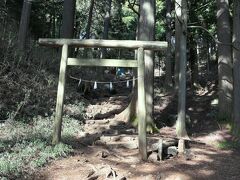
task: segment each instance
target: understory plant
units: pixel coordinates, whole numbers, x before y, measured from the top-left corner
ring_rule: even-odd
[[[44,118],[39,116],[33,120],[33,124],[27,124],[20,122],[14,122],[10,124],[5,124],[0,127],[1,136],[0,137],[0,178],[10,179],[21,178],[27,178],[33,175],[37,168],[41,167],[50,161],[56,159],[60,157],[65,157],[73,151],[71,145],[67,144],[61,143],[55,146],[51,146],[51,137],[52,131],[53,117],[48,118]],[[82,124],[78,120],[68,117],[64,117],[63,122],[63,133],[62,135],[66,142],[70,139],[74,139],[82,129]]]

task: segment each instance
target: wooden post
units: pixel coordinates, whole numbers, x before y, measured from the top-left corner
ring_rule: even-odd
[[[66,79],[66,73],[68,54],[68,45],[64,44],[62,48],[62,54],[60,68],[59,77],[58,90],[57,95],[56,114],[55,118],[53,135],[52,144],[54,144],[54,145],[60,142],[61,138],[62,121],[63,107],[64,96]]]
[[[139,148],[139,152],[142,159],[142,160],[146,161],[147,159],[147,148],[146,129],[146,97],[144,83],[144,76],[145,72],[144,61],[144,50],[143,48],[139,48],[138,51],[138,117],[139,125],[138,123]]]
[[[178,144],[178,151],[179,155],[183,155],[185,151],[185,140],[183,139],[179,139]]]

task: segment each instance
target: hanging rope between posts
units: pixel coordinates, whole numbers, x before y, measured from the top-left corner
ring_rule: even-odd
[[[94,85],[94,89],[97,89],[97,84],[110,84],[110,89],[114,88],[113,87],[113,84],[126,83],[127,88],[131,87],[130,86],[130,82],[134,82],[139,79],[143,77],[140,77],[140,76],[136,78],[134,77],[131,79],[116,81],[102,81],[90,80],[86,80],[79,78],[74,77],[70,75],[69,74],[69,78],[76,80],[78,80],[78,87],[80,86],[82,82],[84,82],[93,83]]]

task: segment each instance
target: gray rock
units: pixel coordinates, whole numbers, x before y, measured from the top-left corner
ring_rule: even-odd
[[[124,177],[121,177],[117,180],[127,180],[127,178],[123,176]]]
[[[153,152],[149,155],[148,160],[151,162],[156,162],[158,159],[158,153],[154,152]]]
[[[169,155],[176,156],[178,154],[178,150],[176,146],[170,146],[169,148],[168,146],[167,153]]]
[[[101,141],[106,143],[110,141],[111,141],[111,136],[101,136],[100,139]]]
[[[128,142],[133,141],[137,139],[135,137],[127,136],[123,136],[120,138],[121,140],[122,141]]]
[[[121,146],[122,147],[129,149],[137,149],[138,148],[138,144],[137,141],[133,141],[129,143],[122,143]]]
[[[99,146],[106,145],[106,142],[99,140],[97,140],[97,142],[96,140],[94,144],[97,145],[101,145]]]
[[[191,160],[193,157],[193,155],[190,149],[186,149],[184,152],[184,158],[187,160]]]

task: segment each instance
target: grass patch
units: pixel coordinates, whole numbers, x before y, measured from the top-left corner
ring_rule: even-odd
[[[7,179],[26,178],[34,174],[34,173],[38,167],[41,167],[50,161],[56,159],[60,157],[65,157],[73,151],[72,146],[65,144],[59,144],[55,146],[50,146],[52,131],[53,117],[47,118],[38,117],[34,119],[32,124],[27,124],[16,122],[0,127],[0,178]],[[73,138],[82,130],[82,125],[77,120],[66,117],[63,120],[63,131],[62,136],[64,139]]]
[[[240,142],[236,141],[223,141],[218,143],[218,148],[223,149],[227,149],[225,150],[232,149],[239,149],[240,147]]]

